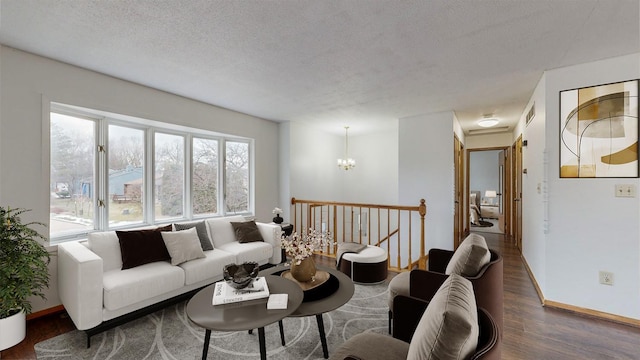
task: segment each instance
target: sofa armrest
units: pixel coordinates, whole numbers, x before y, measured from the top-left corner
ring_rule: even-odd
[[[441,249],[433,248],[429,250],[428,257],[428,270],[444,274],[447,266],[450,260],[454,253],[453,251]]]
[[[266,242],[272,245],[273,249],[273,256],[269,259],[269,263],[274,264],[279,264],[282,262],[281,241],[281,229],[280,225],[263,223],[256,222],[256,223],[263,238]]]
[[[403,341],[409,343],[428,304],[428,301],[402,295],[398,295],[394,298],[393,309],[393,337]]]
[[[79,242],[67,242],[58,245],[58,288],[59,296],[67,312],[79,330],[84,330],[92,328],[100,324],[103,319],[103,259]]]

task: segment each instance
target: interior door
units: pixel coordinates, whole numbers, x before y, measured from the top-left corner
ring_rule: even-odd
[[[463,183],[462,179],[463,173],[463,151],[464,147],[456,135],[454,133],[454,202],[454,248],[457,248],[460,242],[464,232],[463,199]]]
[[[516,141],[514,155],[515,159],[514,179],[514,216],[515,220],[514,225],[515,230],[514,235],[516,247],[522,252],[522,210],[523,206],[522,195],[522,175],[523,171],[522,158],[522,135]]]
[[[505,165],[505,151],[503,150],[499,152],[498,156],[499,178],[499,182],[496,197],[497,195],[499,217],[499,221],[498,225],[500,229],[504,234],[505,230],[505,210],[504,201],[506,172]]]

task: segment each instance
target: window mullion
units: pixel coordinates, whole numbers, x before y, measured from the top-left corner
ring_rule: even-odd
[[[225,216],[227,211],[225,206],[226,202],[226,156],[227,158],[226,149],[226,139],[222,138],[218,144],[218,153],[221,154],[218,158],[219,163],[218,166],[219,169],[218,174],[219,174],[218,183],[219,185],[217,190],[218,192],[218,205],[219,213],[223,216]]]
[[[155,166],[155,131],[148,127],[145,131],[145,160],[144,158],[145,166],[143,184],[145,191],[144,198],[145,218],[144,222],[150,224],[154,222],[155,216],[155,193],[154,189],[155,185],[155,175],[156,171]]]
[[[192,167],[193,155],[193,137],[190,133],[185,136],[184,167],[184,191],[183,195],[184,203],[184,211],[183,216],[189,219],[193,218],[193,188],[192,173],[193,165]]]
[[[96,191],[94,195],[94,220],[96,224],[95,228],[98,230],[106,230],[108,227],[108,209],[109,205],[108,196],[108,178],[109,174],[108,167],[108,123],[107,119],[103,117],[96,122],[96,165],[96,171],[95,176],[96,182],[95,187]]]

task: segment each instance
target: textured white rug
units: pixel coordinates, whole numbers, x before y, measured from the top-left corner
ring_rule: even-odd
[[[205,330],[191,323],[186,315],[185,302],[169,307],[92,337],[91,347],[86,349],[86,335],[81,331],[73,331],[39,343],[35,345],[37,359],[198,359],[202,357]],[[387,334],[387,283],[367,286],[356,284],[354,297],[342,307],[323,316],[328,346],[330,354],[341,344],[353,335],[366,331],[370,331]],[[281,345],[277,323],[265,327],[267,355],[268,359],[324,359],[315,316],[302,318],[286,318],[284,322],[286,346]],[[257,330],[251,334],[245,332],[212,332],[208,358],[229,360],[244,359],[259,359],[259,350]]]

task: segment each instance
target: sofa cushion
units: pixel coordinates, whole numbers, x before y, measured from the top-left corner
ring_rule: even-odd
[[[235,216],[228,217],[209,219],[206,220],[214,247],[216,248],[227,243],[236,242],[234,230],[230,222],[242,222],[247,220],[242,215],[237,215]]]
[[[470,281],[456,274],[452,274],[444,282],[430,301],[417,326],[410,343],[407,360],[432,359],[467,359],[476,351],[479,333],[479,329],[476,303],[472,285]]]
[[[272,257],[274,249],[273,246],[265,242],[240,243],[233,241],[235,242],[228,243],[216,248],[235,255],[235,263],[239,264],[250,261],[262,262]]]
[[[116,231],[119,240],[122,257],[122,270],[127,269],[153,262],[160,261],[170,261],[171,259],[161,235],[161,231],[172,231],[172,225],[154,229],[123,231]]]
[[[179,265],[184,271],[185,275],[185,284],[188,285],[194,284],[204,280],[211,279],[215,281],[223,278],[223,269],[225,265],[235,262],[235,255],[219,249],[204,251],[205,257],[186,262]]]
[[[185,230],[170,232],[161,232],[162,237],[166,247],[170,255],[172,265],[177,265],[191,260],[205,257],[195,227]]]
[[[249,221],[239,222],[231,222],[232,228],[233,226],[236,241],[242,243],[257,242],[255,241],[265,242],[254,220]]]
[[[105,232],[97,232],[89,234],[87,244],[89,249],[93,251],[97,255],[103,259],[103,271],[106,272],[108,271],[122,268],[122,256],[118,237],[115,231],[109,231]]]
[[[452,256],[445,270],[445,274],[456,274],[468,277],[473,277],[477,275],[484,266],[490,262],[491,255],[484,237],[478,234],[472,233],[461,243]]]
[[[109,310],[116,310],[180,288],[185,285],[185,278],[184,271],[179,266],[173,266],[166,262],[155,262],[124,270],[113,270],[105,273],[103,278],[104,296],[104,307]]]
[[[182,224],[176,223],[174,225],[176,231],[184,230],[195,227],[197,232],[198,237],[201,244],[202,251],[212,250],[214,249],[210,239],[209,238],[206,225],[204,221],[196,222]]]

